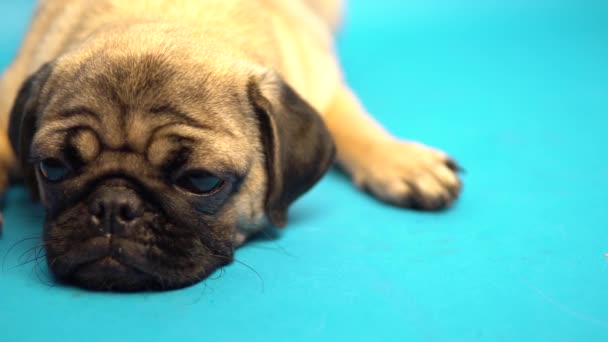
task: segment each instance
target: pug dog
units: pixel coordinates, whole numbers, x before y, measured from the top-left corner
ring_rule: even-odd
[[[48,266],[57,278],[89,289],[126,291],[179,288],[198,282],[218,268],[231,262],[235,248],[265,227],[286,225],[288,207],[320,179],[334,161],[359,187],[384,202],[406,208],[437,210],[449,207],[460,194],[459,166],[444,153],[415,142],[401,140],[391,135],[369,116],[342,78],[332,39],[339,25],[342,7],[341,0],[41,0],[19,53],[0,81],[0,193],[7,189],[10,174],[23,181],[45,208],[44,241]]]

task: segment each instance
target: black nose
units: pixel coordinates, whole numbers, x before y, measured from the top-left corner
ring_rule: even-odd
[[[96,192],[92,200],[89,205],[89,210],[92,222],[97,225],[106,233],[118,233],[122,230],[136,221],[142,216],[144,210],[142,201],[135,191],[127,188],[108,187]]]

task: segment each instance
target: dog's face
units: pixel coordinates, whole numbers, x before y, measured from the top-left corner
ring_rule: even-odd
[[[25,180],[40,198],[46,209],[44,239],[49,267],[60,278],[89,288],[127,290],[177,288],[201,280],[217,268],[232,261],[233,250],[248,234],[268,222],[283,226],[288,205],[316,182],[330,165],[334,149],[332,141],[318,114],[273,73],[212,58],[201,60],[187,54],[113,51],[66,55],[44,66],[24,84],[11,114],[11,141],[21,160]]]

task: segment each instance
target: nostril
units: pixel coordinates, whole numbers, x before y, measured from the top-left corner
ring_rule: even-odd
[[[119,219],[124,222],[129,222],[135,219],[136,216],[133,211],[131,207],[127,205],[123,205],[119,207],[118,217]]]
[[[125,203],[120,205],[117,211],[117,218],[124,223],[128,223],[135,220],[143,214],[140,206],[134,205],[130,203]]]
[[[102,220],[105,215],[106,209],[104,203],[101,201],[96,201],[90,206],[89,210],[91,215],[93,219],[95,219],[99,221]]]

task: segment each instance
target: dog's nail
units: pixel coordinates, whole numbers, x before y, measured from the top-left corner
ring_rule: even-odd
[[[451,170],[458,173],[466,173],[466,170],[459,165],[456,161],[450,158],[448,158],[445,162],[446,166]]]

